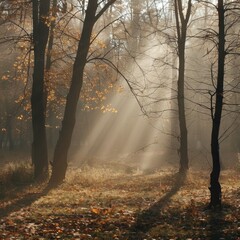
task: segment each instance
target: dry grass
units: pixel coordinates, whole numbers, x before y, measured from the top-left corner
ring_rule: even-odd
[[[1,164],[0,177],[0,199],[5,197],[11,191],[17,187],[21,187],[29,184],[34,181],[33,180],[33,169],[30,163],[25,161],[15,162],[11,161],[4,164]]]
[[[185,180],[176,173],[176,169],[167,169],[163,171],[159,171],[146,175],[137,171],[130,174],[123,171],[116,171],[111,168],[94,168],[86,167],[82,169],[69,169],[65,183],[61,186],[48,192],[44,190],[44,185],[28,187],[13,199],[7,199],[0,201],[0,207],[3,213],[0,228],[1,239],[97,239],[120,239],[124,240],[131,239],[205,239],[237,239],[240,234],[240,228],[239,221],[240,217],[239,182],[238,173],[234,171],[223,171],[221,179],[223,190],[223,209],[217,212],[204,210],[209,200],[208,182],[209,172],[190,171]]]

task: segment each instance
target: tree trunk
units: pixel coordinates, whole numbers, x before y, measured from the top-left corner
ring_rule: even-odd
[[[53,20],[51,21],[49,33],[49,38],[48,45],[46,53],[46,70],[47,72],[50,71],[52,63],[52,52],[54,41],[54,30],[56,25],[57,7],[57,0],[53,0],[52,3],[52,16]]]
[[[178,111],[180,135],[180,147],[179,151],[180,157],[180,167],[179,172],[183,173],[187,171],[189,167],[188,164],[189,164],[188,153],[188,138],[186,122],[185,109],[184,89],[185,73],[185,43],[186,39],[183,39],[179,44],[179,60],[178,81],[178,90],[177,94],[178,106]]]
[[[44,88],[46,101],[45,102],[45,107],[48,108],[48,123],[50,127],[46,129],[46,133],[48,141],[48,151],[49,155],[51,155],[54,144],[53,137],[53,120],[54,112],[52,106],[52,104],[47,102],[48,93],[48,89],[50,85],[49,80],[49,73],[51,69],[52,65],[52,52],[54,44],[55,37],[54,33],[55,33],[56,22],[57,12],[57,0],[52,0],[52,4],[51,9],[52,9],[51,16],[52,20],[50,24],[49,33],[48,45],[46,51],[46,61],[45,70],[47,77],[45,81],[45,86]]]
[[[85,67],[87,61],[87,57],[91,41],[92,30],[96,21],[96,17],[95,17],[98,5],[97,0],[90,0],[87,5],[86,15],[81,36],[78,47],[76,58],[74,64],[71,84],[66,103],[64,117],[62,123],[62,128],[59,134],[59,138],[56,145],[53,160],[52,173],[51,178],[49,184],[51,186],[55,186],[59,184],[64,180],[66,172],[67,166],[67,156],[71,141],[73,131],[75,123],[75,118],[78,100],[79,100],[79,95],[82,87],[84,67]]]
[[[13,115],[9,114],[7,116],[6,128],[7,134],[8,148],[10,151],[14,150],[14,146],[12,129],[12,116]]]
[[[212,121],[211,148],[212,160],[213,164],[212,171],[210,177],[210,188],[211,198],[210,202],[209,207],[214,207],[221,206],[221,186],[219,182],[220,170],[221,172],[220,164],[219,141],[219,133],[221,120],[223,100],[224,71],[225,57],[226,56],[225,49],[225,34],[224,11],[223,0],[218,0],[218,20],[219,28],[218,41],[219,39],[218,46],[218,66],[217,85],[215,95],[216,93],[215,112],[211,114],[213,118]]]
[[[179,151],[180,157],[180,165],[179,172],[184,173],[188,170],[189,166],[188,151],[188,136],[186,123],[185,108],[184,84],[185,82],[185,50],[187,30],[187,26],[189,19],[191,11],[191,0],[188,1],[188,8],[185,17],[183,13],[182,0],[175,0],[174,4],[175,8],[175,13],[177,33],[178,56],[179,63],[178,74],[178,80],[177,84],[178,88],[177,90],[178,112],[179,121],[180,137],[180,147]]]
[[[33,137],[32,150],[32,161],[34,165],[34,175],[35,179],[40,179],[44,178],[48,176],[48,160],[47,145],[45,123],[45,108],[46,104],[44,92],[44,78],[45,52],[48,38],[49,30],[48,26],[46,23],[46,18],[49,14],[50,2],[49,0],[41,0],[40,2],[32,0],[33,8],[33,32],[34,54],[34,66],[33,75],[32,94],[31,98],[32,116]]]

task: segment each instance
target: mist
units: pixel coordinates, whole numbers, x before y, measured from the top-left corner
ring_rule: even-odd
[[[167,45],[159,45],[159,36],[151,37],[141,43],[140,52],[137,56],[134,61],[129,61],[128,68],[123,71],[128,76],[127,80],[120,77],[115,85],[121,86],[122,90],[116,93],[109,93],[105,100],[104,104],[114,107],[115,111],[102,111],[98,110],[88,111],[83,111],[79,108],[69,161],[71,166],[78,167],[84,166],[85,164],[93,166],[107,166],[111,164],[117,168],[121,164],[127,165],[144,172],[162,170],[165,168],[178,168],[179,164],[179,133],[177,116],[176,87],[176,78],[177,74],[174,64],[176,64],[175,57]],[[209,64],[205,62],[201,62],[202,54],[202,45],[194,51],[189,49],[187,60],[186,75],[189,88],[186,91],[186,109],[188,126],[189,144],[190,168],[210,170],[212,165],[211,160],[211,150],[210,146],[211,132],[211,118],[209,109],[204,108],[204,105],[208,105],[207,101],[202,92],[196,92],[191,90],[195,88],[201,88],[201,81],[210,77]],[[232,151],[230,146],[237,135],[231,134],[221,143],[221,152],[223,168],[233,167],[238,161],[238,155]],[[225,122],[224,125],[231,125],[231,119],[229,123]],[[128,87],[132,84],[132,90]],[[231,127],[236,128],[237,124]],[[188,44],[195,44],[190,42]]]
[[[0,3],[0,160],[0,239],[120,239],[239,239],[240,199],[239,179],[240,165],[240,87],[239,68],[240,24],[240,1],[150,0],[113,0],[9,1],[5,0]]]

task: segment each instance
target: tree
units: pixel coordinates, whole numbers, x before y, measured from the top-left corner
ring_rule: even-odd
[[[23,101],[23,96],[26,88],[28,76],[26,68],[26,63],[28,63],[29,49],[30,35],[28,31],[29,24],[28,23],[27,13],[29,13],[29,2],[25,1],[20,1],[15,0],[13,1],[1,1],[0,6],[0,29],[1,35],[0,39],[1,55],[2,56],[0,60],[1,64],[0,72],[1,78],[0,82],[1,86],[2,96],[0,100],[1,102],[1,119],[0,144],[0,148],[7,148],[14,151],[16,147],[22,144],[23,130],[23,121],[22,123],[23,115],[22,107]]]
[[[48,176],[48,155],[45,122],[46,102],[46,98],[44,88],[44,81],[45,59],[45,53],[48,40],[49,30],[49,20],[50,0],[31,1],[32,2],[33,26],[33,36],[34,56],[34,60],[33,79],[31,100],[32,116],[33,139],[32,146],[32,161],[34,165],[34,173],[35,179],[39,179]]]
[[[175,73],[175,65],[178,60],[177,75],[177,88],[175,92],[177,93],[177,98],[178,114],[179,134],[178,140],[179,138],[180,146],[178,151],[180,158],[179,172],[183,173],[187,171],[189,166],[188,147],[188,137],[185,108],[185,100],[186,102],[185,93],[185,64],[186,60],[185,58],[187,35],[192,8],[192,1],[187,1],[187,6],[185,7],[185,1],[177,0],[165,2],[161,1],[154,1],[154,9],[149,8],[145,17],[145,24],[147,21],[150,27],[147,31],[151,28],[152,32],[147,35],[153,35],[154,32],[158,33],[158,44],[161,46],[159,56],[155,57],[154,64],[160,63],[162,64],[158,66],[159,76],[164,75],[159,69],[164,69],[163,71],[169,71],[169,65],[172,73]],[[170,85],[159,83],[164,81],[159,77],[158,83],[154,82],[154,85],[152,79],[148,79],[148,87],[143,87],[146,89],[151,93],[146,93],[144,97],[149,96],[149,101],[144,105],[142,107],[147,115],[155,117],[157,116],[162,118],[163,112],[169,112],[169,107],[165,107],[159,106],[157,111],[153,108],[149,107],[158,104],[171,100],[171,103],[174,103],[174,90],[173,84]],[[176,24],[173,28],[172,14],[171,3],[173,6],[175,15],[174,15]],[[169,58],[170,52],[174,52],[174,56],[170,61]],[[162,93],[161,88],[167,88],[164,96]],[[161,56],[162,52],[166,51],[166,49],[171,51]],[[172,104],[171,111],[175,111],[174,104]],[[172,74],[172,81],[175,80],[174,74]],[[168,95],[169,89],[171,92],[171,96],[166,96]],[[170,135],[176,135],[171,131]],[[177,57],[175,57],[175,52],[177,52]],[[148,105],[150,110],[146,109]],[[158,86],[159,90],[155,90]],[[163,14],[166,10],[166,15]],[[159,6],[161,10],[158,10]],[[152,87],[152,90],[148,90]]]
[[[183,173],[187,171],[189,166],[188,167],[189,162],[188,157],[188,137],[186,121],[185,110],[185,100],[184,91],[185,85],[184,87],[185,81],[185,49],[186,45],[187,29],[190,16],[191,12],[191,7],[192,5],[191,0],[188,0],[188,4],[186,14],[186,16],[184,16],[182,0],[174,0],[175,14],[176,23],[177,39],[178,58],[179,62],[178,71],[177,90],[178,112],[179,123],[180,135],[180,147],[179,151],[180,157],[180,172]]]
[[[70,145],[75,122],[76,111],[80,93],[82,87],[84,71],[85,66],[88,60],[88,54],[90,46],[92,42],[92,34],[94,26],[97,21],[101,16],[116,0],[110,0],[97,12],[99,5],[98,0],[93,0],[88,2],[84,21],[81,36],[78,45],[75,61],[74,62],[72,75],[70,88],[67,97],[64,115],[62,123],[62,127],[59,133],[59,137],[55,148],[52,166],[52,173],[49,184],[52,186],[58,185],[60,183],[64,180],[67,168],[67,156]]]
[[[217,82],[216,89],[214,95],[216,95],[215,102],[215,109],[212,108],[212,124],[211,143],[211,147],[212,161],[213,165],[212,170],[210,177],[210,187],[209,187],[211,195],[211,199],[209,207],[221,206],[221,186],[219,182],[220,170],[220,164],[219,141],[219,137],[221,118],[222,114],[223,98],[224,74],[225,56],[226,58],[225,45],[225,25],[224,21],[225,15],[223,0],[218,0],[218,8],[217,6],[218,16],[218,62]]]
[[[209,188],[211,197],[210,199],[209,208],[214,208],[221,207],[221,185],[219,179],[221,171],[223,159],[220,158],[220,143],[227,138],[231,133],[230,128],[234,129],[234,123],[237,118],[231,119],[231,123],[224,121],[224,117],[229,116],[233,117],[233,114],[240,114],[237,109],[239,105],[235,97],[239,92],[239,83],[236,83],[236,79],[240,79],[236,74],[236,57],[239,56],[238,50],[239,42],[239,33],[236,34],[236,28],[239,23],[239,3],[235,1],[226,2],[223,0],[218,0],[216,4],[208,1],[202,1],[206,7],[212,7],[217,13],[217,15],[211,14],[211,18],[214,15],[216,24],[212,24],[212,28],[205,27],[204,31],[204,41],[208,40],[212,44],[208,44],[207,53],[208,58],[212,53],[211,74],[212,89],[207,90],[210,97],[211,123],[212,123],[211,134],[211,144],[212,170],[210,176],[210,186]],[[227,159],[227,163],[231,161],[231,159]]]
[[[218,0],[218,4],[216,7],[218,14],[218,19],[217,48],[218,52],[217,71],[217,80],[216,84],[215,91],[211,96],[211,105],[212,121],[211,144],[212,164],[213,162],[212,171],[210,175],[210,185],[209,189],[211,194],[211,198],[209,208],[214,207],[221,207],[221,186],[219,180],[220,173],[221,169],[220,161],[219,140],[220,127],[222,118],[224,92],[225,72],[225,63],[227,54],[233,49],[230,43],[228,47],[226,45],[226,35],[230,28],[237,22],[234,21],[227,26],[227,16],[226,12],[231,10],[229,3],[225,5],[223,0]],[[213,104],[214,98],[215,96],[215,104]]]

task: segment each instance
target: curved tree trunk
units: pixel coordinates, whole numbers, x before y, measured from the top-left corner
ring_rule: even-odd
[[[86,15],[81,36],[78,47],[76,58],[74,64],[71,84],[66,103],[64,117],[62,123],[62,128],[59,134],[59,138],[56,145],[54,154],[51,178],[49,184],[53,186],[57,185],[63,181],[65,177],[67,166],[67,156],[71,141],[73,131],[75,123],[75,118],[78,100],[79,100],[79,95],[82,87],[84,67],[85,67],[87,61],[87,57],[91,41],[92,30],[96,21],[95,17],[98,5],[97,0],[91,0],[88,4]]]
[[[87,62],[87,58],[89,50],[91,43],[91,38],[92,32],[94,25],[100,16],[106,11],[108,7],[117,0],[109,0],[101,10],[97,11],[99,5],[97,0],[88,1],[86,13],[80,40],[79,41],[77,52],[74,64],[70,89],[68,94],[65,108],[64,117],[62,123],[62,128],[59,134],[59,137],[55,148],[52,166],[52,174],[49,182],[49,186],[52,187],[56,186],[64,180],[67,168],[67,157],[69,148],[71,143],[72,135],[75,123],[76,111],[80,93],[82,87],[83,81],[83,75],[85,66]]]

